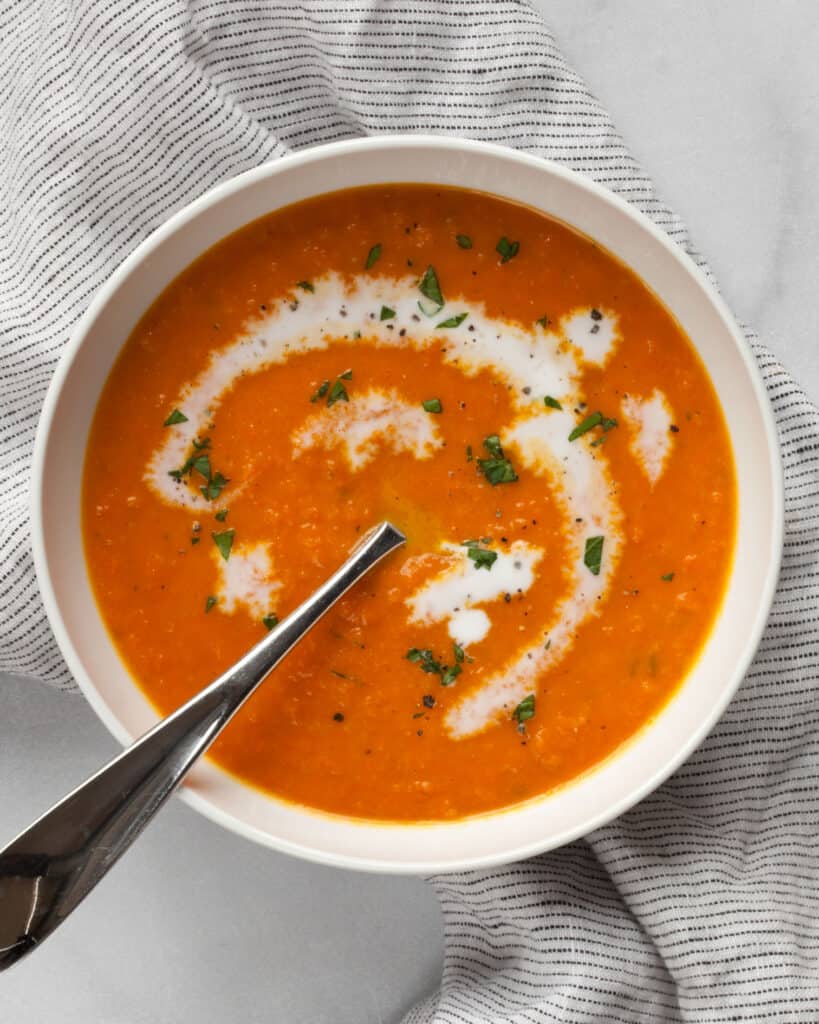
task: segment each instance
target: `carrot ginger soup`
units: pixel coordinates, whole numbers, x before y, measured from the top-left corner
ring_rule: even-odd
[[[126,343],[100,397],[86,454],[83,507],[86,557],[101,614],[133,677],[162,714],[169,713],[236,660],[333,571],[365,530],[387,517],[406,533],[409,541],[337,604],[246,705],[213,748],[212,757],[225,770],[284,799],[343,815],[400,821],[457,818],[535,798],[588,770],[649,722],[684,679],[715,620],[733,553],[736,497],[731,447],[717,397],[689,340],[663,305],[632,272],[587,238],[533,210],[466,190],[403,185],[339,191],[278,211],[225,238],[178,277],[153,304]]]

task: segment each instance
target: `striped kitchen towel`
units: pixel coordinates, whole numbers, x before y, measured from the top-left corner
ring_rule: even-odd
[[[32,568],[26,502],[29,462],[38,413],[60,349],[95,291],[134,246],[176,210],[221,180],[291,150],[320,142],[382,132],[442,132],[503,143],[563,162],[618,192],[657,222],[696,259],[684,227],[662,202],[617,135],[608,116],[562,57],[540,16],[525,0],[313,0],[269,3],[216,0],[6,0],[0,7],[0,484],[0,668],[70,688],[72,684],[46,627]],[[785,452],[787,533],[783,571],[768,630],[747,679],[716,731],[683,769],[641,806],[582,841],[521,865],[432,879],[445,914],[446,950],[442,989],[408,1016],[411,1023],[612,1022],[819,1021],[819,919],[817,842],[819,751],[816,623],[819,618],[818,412],[765,348],[748,334],[774,405]]]

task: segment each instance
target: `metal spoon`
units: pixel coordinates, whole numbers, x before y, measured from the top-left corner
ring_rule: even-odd
[[[43,941],[68,916],[129,847],[242,704],[326,611],[383,557],[407,540],[402,533],[386,521],[369,532],[335,573],[237,663],[169,717],[158,724],[50,810],[0,852],[0,970],[10,967]]]

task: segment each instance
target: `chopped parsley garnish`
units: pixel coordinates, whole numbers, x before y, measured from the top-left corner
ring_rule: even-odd
[[[477,460],[477,465],[489,483],[493,486],[504,483],[517,481],[518,477],[511,462],[505,456],[498,435],[494,434],[484,439],[483,444],[492,458]]]
[[[485,568],[490,571],[498,556],[497,552],[474,545],[467,549],[467,557],[472,560],[477,569]]]
[[[436,398],[432,398],[424,401],[422,403],[424,410],[430,413],[440,414],[442,411],[442,404],[440,399]]]
[[[599,437],[595,440],[591,442],[591,447],[598,447],[602,445],[607,439],[608,435],[604,433]]]
[[[419,289],[424,299],[418,302],[419,307],[425,316],[433,316],[443,308],[444,300],[435,269],[430,264],[419,284]]]
[[[454,655],[456,663],[463,663],[465,659],[465,653],[463,649],[460,645],[455,642],[453,642]]]
[[[569,441],[573,441],[598,426],[602,427],[603,431],[607,432],[618,426],[618,422],[615,418],[605,417],[601,412],[597,411],[585,417],[571,432],[569,436]],[[597,443],[601,443],[599,439]]]
[[[206,597],[205,608],[205,614],[209,613],[212,609],[218,602],[218,598],[214,595],[210,595]]]
[[[205,486],[200,486],[200,491],[207,500],[213,500],[219,497],[225,486],[229,483],[229,479],[219,472],[213,472],[208,454],[197,454],[197,452],[210,448],[210,438],[205,438],[200,442],[194,438],[193,443],[195,451],[188,458],[180,469],[168,471],[170,476],[179,483],[185,477],[195,472],[202,476],[206,482]]]
[[[463,669],[456,656],[456,663],[451,666],[447,666],[436,659],[430,649],[411,648],[406,654],[406,658],[420,667],[423,672],[438,675],[441,681],[441,685],[446,686],[452,685]]]
[[[408,660],[419,665],[424,672],[435,674],[440,674],[442,668],[439,662],[435,660],[430,649],[426,649],[410,648],[405,656]]]
[[[330,407],[339,401],[349,402],[349,395],[340,377],[333,384],[327,397],[327,406]]]
[[[309,281],[304,280],[297,282],[297,286],[303,290],[313,293],[315,290],[314,285]]]
[[[661,576],[661,580],[665,582],[669,582],[673,581],[675,575],[674,571]]]
[[[396,315],[395,310],[383,305],[382,305],[379,318],[381,322],[382,321],[393,319]]]
[[[457,243],[460,248],[468,250],[472,248],[473,244],[470,236],[463,234],[457,234],[455,237]]]
[[[269,614],[262,618],[262,622],[268,631],[272,630],[278,623],[279,619],[277,615],[273,614]]]
[[[178,409],[174,409],[163,423],[163,426],[166,427],[186,422],[188,422],[188,418]]]
[[[209,456],[206,454],[195,457],[191,465],[191,469],[201,475],[206,479],[211,478],[211,469]]]
[[[462,672],[462,667],[459,663],[452,666],[445,668],[441,676],[441,686],[449,686],[453,684],[455,680]]]
[[[586,539],[585,543],[584,558],[584,563],[593,575],[599,575],[601,567],[602,553],[604,541],[604,536],[594,536]]]
[[[449,318],[437,324],[437,328],[454,328],[459,326],[468,316],[468,312],[464,312]]]
[[[512,242],[504,235],[498,242],[496,246],[496,250],[501,257],[501,264],[506,263],[517,255],[521,244],[517,241]]]
[[[382,244],[377,242],[369,251],[365,264],[365,269],[370,270],[380,258],[382,253]]]
[[[573,441],[595,427],[601,424],[603,418],[601,413],[598,411],[589,415],[576,426],[571,432],[569,436],[569,441]]]
[[[484,446],[490,454],[496,457],[503,457],[503,452],[499,436],[500,435],[494,434],[486,437],[483,442]]]
[[[215,519],[220,522],[224,522],[229,512],[229,508],[226,508],[221,510],[215,514]]]
[[[211,534],[212,538],[218,549],[223,559],[227,561],[229,559],[234,539],[235,530],[232,528],[218,533],[214,532]]]
[[[535,713],[535,694],[529,694],[519,703],[512,713],[512,717],[519,725],[533,718]]]
[[[541,325],[545,330],[550,324],[549,318],[545,314],[539,318],[535,321],[536,325]]]
[[[327,406],[330,407],[338,401],[349,402],[349,397],[348,392],[342,382],[351,380],[353,375],[352,369],[348,369],[339,375],[331,385],[330,380],[324,380],[311,397],[310,401],[314,403],[325,397]]]
[[[218,471],[208,478],[208,482],[203,486],[199,488],[206,500],[211,501],[218,499],[222,491],[229,480]],[[217,520],[220,515],[217,514]]]
[[[553,397],[549,395],[544,397],[544,405],[547,407],[560,410],[562,409],[561,403]]]

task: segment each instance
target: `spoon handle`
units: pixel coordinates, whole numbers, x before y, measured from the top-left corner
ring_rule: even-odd
[[[0,852],[0,971],[9,967],[46,938],[69,915],[138,836],[182,780],[199,756],[207,749],[231,717],[297,642],[353,584],[406,538],[386,521],[370,532],[335,573],[236,664],[44,814]]]

